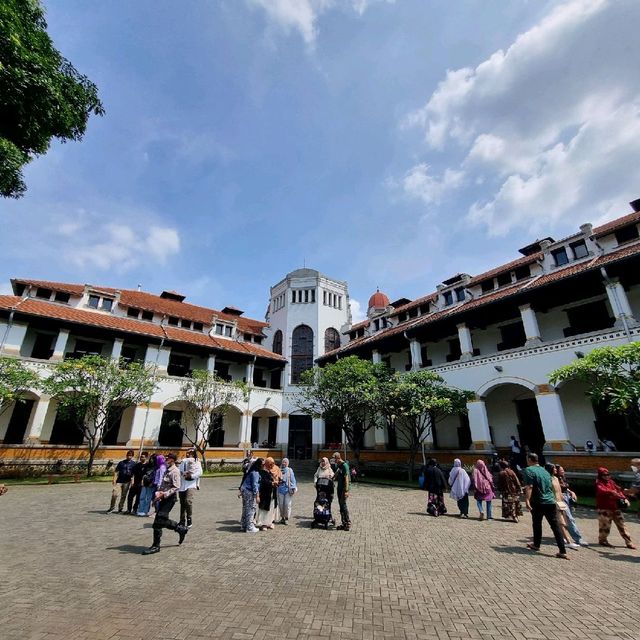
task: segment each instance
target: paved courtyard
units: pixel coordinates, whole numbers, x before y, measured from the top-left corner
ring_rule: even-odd
[[[240,502],[236,496],[237,478],[205,479],[196,498],[195,525],[180,548],[174,532],[164,532],[162,553],[144,558],[140,553],[151,541],[151,519],[104,514],[111,493],[109,484],[93,484],[13,487],[0,501],[0,636],[5,640],[197,639],[326,638],[543,638],[632,639],[640,636],[640,552],[625,550],[615,529],[609,538],[618,548],[591,547],[571,552],[571,563],[555,559],[551,538],[544,538],[542,552],[536,555],[523,549],[531,530],[528,516],[519,524],[424,516],[424,492],[363,485],[355,486],[350,502],[354,526],[351,532],[313,530],[309,527],[313,493],[310,481],[304,483],[294,502],[293,525],[253,535],[239,533]],[[597,541],[597,523],[591,512],[579,512],[579,524],[589,541]],[[640,542],[640,523],[631,518],[630,527],[633,539]]]

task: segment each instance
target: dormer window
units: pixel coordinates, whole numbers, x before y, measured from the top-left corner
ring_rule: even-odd
[[[581,240],[570,244],[575,260],[576,259],[587,257],[589,252],[588,251],[586,244],[584,240]]]
[[[507,285],[512,283],[511,273],[510,272],[506,272],[498,275],[497,278],[498,287],[506,286]]]
[[[453,304],[453,292],[451,291],[447,291],[443,293],[444,301],[444,302],[446,306]]]
[[[514,274],[515,272],[515,277],[517,281],[531,277],[531,272],[530,265],[525,265],[515,269]]]
[[[94,293],[88,295],[87,307],[94,309],[99,309],[110,312],[113,307],[114,299],[110,297],[107,297]]]
[[[139,309],[131,307],[130,306],[127,310],[127,315],[128,317],[137,318],[139,317],[140,311]]]
[[[465,289],[463,288],[458,288],[454,290],[455,295],[458,302],[464,302],[465,298]]]
[[[48,300],[51,298],[52,293],[53,293],[51,289],[48,289],[39,287],[36,291],[35,297],[36,295],[36,297]]]
[[[407,313],[405,312],[398,314],[398,318],[399,322],[403,322],[407,320]]]
[[[617,241],[619,245],[638,239],[639,235],[638,228],[636,224],[625,226],[615,231],[615,236]]]
[[[554,259],[556,267],[562,266],[568,264],[569,259],[566,248],[564,246],[560,248],[552,251],[551,253]]]
[[[101,309],[107,311],[111,311],[113,306],[113,299],[107,298],[103,298],[102,300]]]
[[[232,326],[220,323],[216,323],[215,328],[215,333],[222,336],[231,337],[232,335],[233,328]]]
[[[149,321],[153,321],[153,319],[154,315],[152,311],[143,310],[141,315],[142,319],[142,320]]]
[[[182,328],[189,329],[193,328],[192,327],[192,321],[182,319],[181,324]]]
[[[481,289],[482,293],[487,293],[494,290],[495,286],[494,280],[492,279],[488,279],[481,282]]]
[[[193,329],[196,331],[202,331],[203,329],[203,323],[199,322],[194,322],[193,325]]]
[[[70,299],[70,294],[65,292],[56,292],[55,295],[54,300],[57,302],[64,303],[68,303]]]
[[[100,297],[95,295],[89,295],[87,306],[94,309],[98,309],[99,304],[100,300]]]
[[[420,315],[425,315],[429,313],[430,306],[429,303],[425,303],[425,304],[420,305],[419,309]]]
[[[179,318],[170,316],[168,319],[168,324],[171,326],[178,326],[179,324]]]

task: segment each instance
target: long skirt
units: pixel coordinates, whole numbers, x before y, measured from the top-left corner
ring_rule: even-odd
[[[502,517],[505,519],[509,518],[514,519],[522,516],[523,514],[520,501],[520,496],[516,494],[502,494]]]
[[[277,501],[272,498],[270,507],[268,510],[264,510],[260,505],[257,512],[257,517],[256,526],[261,527],[272,527],[276,515],[277,507]]]
[[[428,514],[436,517],[447,513],[444,501],[443,493],[437,493],[429,492],[428,496],[427,509]]]

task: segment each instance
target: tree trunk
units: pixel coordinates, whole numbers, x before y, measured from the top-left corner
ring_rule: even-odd
[[[87,468],[87,477],[91,477],[93,468],[94,460],[98,447],[90,444],[89,449],[89,458]]]
[[[417,448],[412,447],[409,452],[408,467],[408,481],[411,482],[413,481],[413,474],[415,463],[415,459],[417,455]]]

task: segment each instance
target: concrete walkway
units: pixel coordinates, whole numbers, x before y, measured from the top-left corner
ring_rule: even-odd
[[[518,524],[464,520],[453,517],[430,518],[424,515],[425,494],[420,491],[360,485],[354,488],[350,502],[354,526],[351,532],[313,530],[309,527],[314,491],[307,481],[295,498],[293,524],[253,535],[239,533],[240,501],[237,497],[238,478],[205,479],[196,497],[194,527],[180,548],[175,533],[166,531],[161,554],[144,557],[139,553],[151,543],[151,519],[104,514],[110,498],[110,484],[93,484],[13,487],[0,501],[0,636],[5,640],[174,639],[221,638],[242,640],[316,638],[487,638],[638,639],[640,632],[640,552],[625,549],[615,527],[610,538],[616,549],[594,546],[570,552],[571,562],[557,560],[551,538],[545,538],[539,555],[524,549],[530,535],[530,517]],[[579,512],[579,525],[589,541],[597,542],[597,522],[591,511]],[[634,540],[640,543],[640,524],[632,518],[629,526]],[[494,511],[500,516],[498,499]]]

